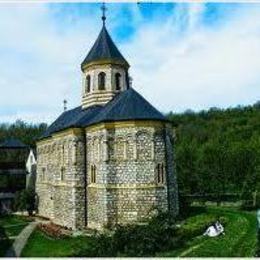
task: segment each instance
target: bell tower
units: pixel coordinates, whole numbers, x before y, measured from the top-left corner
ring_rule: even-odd
[[[128,70],[130,66],[120,52],[111,38],[106,28],[106,23],[105,25],[106,18],[105,14],[106,8],[103,2],[102,8],[102,17],[103,25],[98,37],[93,46],[84,60],[81,65],[82,75],[82,108],[84,109],[96,105],[104,105],[116,95],[129,88]]]

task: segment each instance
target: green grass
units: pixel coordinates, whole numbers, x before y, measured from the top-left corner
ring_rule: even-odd
[[[197,257],[251,257],[255,255],[257,241],[256,236],[256,218],[255,213],[249,213],[227,208],[212,208],[207,209],[207,213],[200,214],[194,219],[193,217],[188,219],[183,228],[191,228],[207,218],[207,215],[220,216],[225,220],[225,235],[214,238],[199,236],[193,239],[188,240],[182,248],[158,254],[158,256],[174,256]]]
[[[75,250],[80,247],[85,247],[89,244],[91,238],[85,237],[68,237],[60,239],[53,239],[49,237],[39,230],[37,228],[33,233],[29,239],[27,244],[22,252],[22,257],[32,257],[30,256],[39,257],[59,257],[72,256]]]
[[[229,208],[219,207],[210,207],[205,210],[198,210],[198,208],[193,208],[190,216],[181,222],[180,233],[184,235],[185,242],[178,249],[174,249],[166,252],[158,252],[156,256],[160,257],[164,256],[171,257],[177,256],[192,257],[229,257],[233,256],[240,257],[253,257],[255,253],[257,241],[256,234],[256,219],[255,212],[250,213]],[[58,257],[73,256],[77,248],[90,247],[93,242],[91,238],[87,237],[70,237],[59,239],[52,239],[37,229],[32,235],[22,253],[22,256],[29,257],[49,257],[47,256]],[[225,235],[214,238],[204,237],[202,234],[210,223],[220,217],[223,224],[224,222],[225,231]]]
[[[5,232],[8,237],[15,236],[16,236],[26,227],[29,222],[29,220],[24,217],[20,216],[13,215],[9,215],[0,218],[0,226],[4,228]]]
[[[17,236],[27,225],[29,221],[25,218],[21,216],[9,215],[1,217],[0,218],[0,256],[4,256],[7,250],[12,244],[14,240],[13,237]]]

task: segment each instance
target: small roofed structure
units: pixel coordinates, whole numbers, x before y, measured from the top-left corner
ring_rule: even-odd
[[[26,168],[25,164],[29,151],[29,147],[23,143],[19,140],[14,138],[10,138],[3,141],[0,145],[0,213],[10,212],[12,208],[12,202],[14,198],[15,192],[25,189],[26,185]]]
[[[18,139],[12,138],[8,139],[7,139],[1,143],[0,144],[0,148],[3,149],[26,149],[29,147],[23,143]]]

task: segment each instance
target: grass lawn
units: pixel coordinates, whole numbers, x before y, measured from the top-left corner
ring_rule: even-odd
[[[181,247],[165,252],[158,252],[157,257],[172,257],[176,256],[193,257],[229,257],[233,256],[240,257],[253,257],[255,253],[257,241],[256,234],[256,217],[255,212],[250,213],[241,211],[235,209],[220,207],[208,207],[207,209],[203,210],[194,209],[191,215],[181,223],[180,231],[186,234],[190,234],[189,237],[185,238],[185,242]],[[51,256],[55,257],[69,256],[73,256],[76,248],[86,247],[91,246],[92,239],[88,237],[71,237],[60,239],[52,239],[37,229],[32,235],[22,253],[22,256],[29,257],[44,257]],[[224,223],[225,235],[215,238],[203,237],[202,234],[206,228],[205,224],[216,220],[219,216],[222,220],[222,223]]]
[[[256,217],[255,212],[250,213],[246,212],[239,211],[234,209],[222,208],[217,208],[209,207],[205,213],[200,214],[196,216],[196,221],[193,222],[193,217],[188,219],[187,220],[185,225],[188,227],[191,225],[196,225],[196,222],[201,221],[206,218],[207,214],[218,216],[225,218],[225,235],[218,237],[214,238],[199,236],[196,237],[187,242],[184,247],[179,249],[161,253],[158,254],[158,256],[170,256],[197,257],[253,257],[255,253],[256,249],[257,242],[256,233]]]
[[[12,215],[7,215],[9,216],[0,217],[0,256],[4,256],[4,255],[6,251],[12,244],[14,240],[14,239],[10,237],[14,237],[18,235],[27,225],[29,221],[25,218],[20,216]]]
[[[15,215],[9,215],[0,218],[0,226],[3,227],[8,237],[13,236],[17,236],[24,228],[30,221],[24,217]]]
[[[36,256],[39,257],[58,257],[73,256],[74,250],[79,247],[85,247],[90,244],[90,238],[86,237],[68,237],[61,239],[54,239],[49,237],[39,230],[37,228],[34,232],[29,239],[27,244],[23,250],[21,256],[24,257]]]

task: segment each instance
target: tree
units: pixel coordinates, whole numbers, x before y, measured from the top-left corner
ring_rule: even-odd
[[[16,193],[14,203],[14,207],[16,211],[20,210],[21,211],[27,210],[27,211],[30,217],[32,215],[34,210],[36,210],[36,194],[34,190],[32,189],[26,189],[28,190],[23,190]]]

